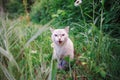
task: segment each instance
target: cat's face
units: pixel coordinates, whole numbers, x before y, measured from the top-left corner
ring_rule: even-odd
[[[53,28],[50,29],[52,33],[52,37],[51,35],[52,39],[52,40],[55,44],[60,45],[64,44],[68,38],[69,27],[64,28],[66,29],[51,29]]]

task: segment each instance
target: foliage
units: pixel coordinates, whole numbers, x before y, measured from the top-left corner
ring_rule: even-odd
[[[7,80],[5,79],[12,80],[47,80],[47,79],[52,80],[56,79],[57,80],[75,80],[73,79],[83,80],[87,79],[88,80],[119,80],[120,68],[120,56],[119,58],[120,49],[119,51],[120,45],[120,29],[119,25],[120,25],[119,21],[120,14],[119,16],[120,8],[120,1],[118,0],[110,0],[109,2],[106,0],[83,0],[81,4],[77,7],[74,6],[74,4],[73,0],[36,0],[34,4],[31,6],[30,17],[32,22],[30,22],[26,21],[26,17],[24,16],[19,15],[21,17],[17,19],[9,20],[8,16],[4,17],[0,17],[0,75],[0,79]],[[74,44],[75,50],[76,51],[74,61],[73,61],[69,64],[72,65],[68,71],[61,70],[57,70],[56,61],[52,60],[52,49],[50,45],[52,41],[50,37],[51,34],[47,27],[50,26],[56,28],[62,28],[68,25],[70,26],[70,27],[70,31],[69,33],[72,40]],[[18,13],[14,12],[15,5],[12,9],[8,8],[18,15],[19,10]],[[11,2],[8,4],[12,4]],[[21,10],[24,8],[20,8]]]
[[[1,59],[0,64],[1,69],[4,73],[5,74],[4,76],[0,76],[0,79],[4,79],[6,75],[6,77],[11,80],[17,79],[21,80],[26,79],[34,79],[34,76],[36,76],[36,80],[38,78],[44,78],[48,75],[49,71],[48,64],[46,67],[46,65],[50,59],[51,55],[49,52],[51,51],[51,50],[39,45],[44,45],[44,43],[50,47],[50,40],[47,38],[49,37],[43,38],[43,36],[48,34],[49,33],[45,33],[39,37],[38,37],[41,33],[47,29],[48,24],[42,27],[39,26],[41,25],[33,25],[32,23],[29,25],[27,25],[27,21],[26,23],[25,19],[21,20],[19,19],[11,22],[10,20],[6,19],[0,19],[1,20],[0,35],[0,50],[1,56],[0,54]],[[46,42],[42,42],[42,38],[43,39],[47,41]],[[37,39],[38,40],[34,41],[33,40]],[[37,72],[40,71],[42,72]],[[41,41],[39,41],[40,39]],[[31,42],[32,40],[33,42]],[[4,69],[5,67],[5,71]],[[33,74],[34,73],[36,74]]]
[[[70,8],[71,6],[74,8],[73,6],[75,6],[73,5],[72,4],[73,4],[73,1],[72,0],[66,1],[68,0],[65,1],[61,0],[53,1],[55,0],[50,0],[46,1],[48,0],[44,0],[40,1],[42,0],[37,0],[33,6],[31,12],[30,11],[31,19],[32,21],[37,22],[45,23],[49,20],[53,18],[51,17],[57,17],[57,15],[61,15],[61,16],[62,19],[67,17],[67,12],[71,11],[69,10],[69,6]],[[67,4],[71,4],[72,5],[70,5]],[[68,9],[67,11],[65,10]],[[58,16],[59,17],[60,19],[60,16]]]
[[[24,13],[24,7],[21,0],[8,0],[10,1],[6,2],[5,7],[6,11],[11,15],[8,17],[14,18],[19,17],[17,16]]]
[[[96,24],[98,28],[100,28],[100,24],[101,19],[100,19],[102,13],[103,18],[103,31],[107,32],[105,33],[110,33],[113,35],[111,36],[119,37],[119,33],[120,34],[118,30],[120,30],[119,25],[120,25],[119,23],[120,19],[119,21],[120,14],[119,16],[120,9],[119,8],[120,1],[118,0],[110,0],[109,2],[106,0],[102,0],[102,2],[99,0],[91,0],[83,1],[81,5],[81,9],[80,11],[80,7],[76,7],[72,4],[74,4],[73,0],[65,0],[67,1],[61,0],[47,0],[49,1],[43,0],[37,0],[33,5],[33,6],[30,13],[31,19],[34,22],[41,23],[43,24],[52,19],[56,19],[56,22],[60,22],[60,25],[68,25],[72,22],[79,23],[79,21],[83,21],[89,23],[91,22],[92,23]],[[103,11],[101,14],[101,10],[103,10]],[[115,16],[112,16],[113,15]]]

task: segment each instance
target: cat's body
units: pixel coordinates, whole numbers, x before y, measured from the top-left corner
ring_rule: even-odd
[[[54,48],[53,53],[53,59],[57,59],[58,61],[62,59],[64,59],[64,57],[69,56],[71,60],[72,59],[74,58],[74,50],[73,43],[68,36],[69,28],[69,27],[64,28],[66,29],[51,29],[53,28],[50,29],[52,33],[52,36],[51,36],[53,43],[53,50]]]
[[[62,59],[66,56],[70,56],[71,60],[72,59],[74,58],[73,49],[73,45],[72,41],[68,38],[68,39],[62,46],[60,45],[56,45],[54,42],[54,47],[53,58],[55,59],[60,58],[58,59]]]

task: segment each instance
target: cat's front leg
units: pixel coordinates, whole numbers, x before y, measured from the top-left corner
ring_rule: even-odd
[[[53,54],[53,59],[57,59],[57,57],[54,49]]]

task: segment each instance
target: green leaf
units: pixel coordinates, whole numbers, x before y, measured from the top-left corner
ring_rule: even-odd
[[[58,14],[54,14],[50,16],[52,16],[52,18],[56,18],[60,16]]]
[[[106,74],[107,73],[103,70],[101,70],[100,73],[101,76],[105,78]]]
[[[104,7],[104,2],[106,1],[102,0],[101,1],[102,7]]]
[[[68,62],[69,62],[69,56],[67,56],[63,59]]]
[[[52,75],[51,80],[55,80],[56,75],[57,71],[57,63],[54,59],[53,62],[52,71]]]
[[[55,80],[56,75],[57,71],[57,62],[56,61],[52,59],[51,62],[51,68],[50,73],[48,79],[49,80]]]

